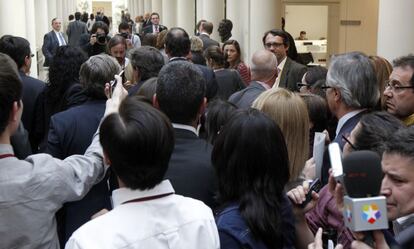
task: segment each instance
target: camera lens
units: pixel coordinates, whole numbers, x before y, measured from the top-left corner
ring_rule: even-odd
[[[105,43],[106,43],[106,35],[104,34],[97,34],[96,37],[98,42],[102,44]]]

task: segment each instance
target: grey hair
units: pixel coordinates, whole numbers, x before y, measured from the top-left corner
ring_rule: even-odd
[[[353,108],[374,108],[378,102],[380,95],[378,87],[376,74],[372,65],[367,56],[360,52],[351,52],[336,56],[332,59],[327,76],[326,85],[333,87],[339,90],[341,94],[341,101],[347,106]]]
[[[114,75],[120,73],[121,67],[115,58],[105,54],[101,54],[90,57],[87,61],[83,63],[80,69],[79,74],[80,82],[84,88],[88,96],[95,99],[106,99],[105,95],[104,90],[105,83],[109,83],[113,78],[114,80]]]
[[[259,75],[265,76],[273,74],[274,71],[277,66],[277,60],[276,56],[272,53],[266,50],[257,50],[253,55],[251,60],[250,69],[252,73]]]

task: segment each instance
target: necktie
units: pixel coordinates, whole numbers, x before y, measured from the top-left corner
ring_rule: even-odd
[[[60,46],[62,46],[66,45],[65,41],[62,35],[63,34],[59,32],[58,34],[58,38],[59,40]]]
[[[159,33],[159,28],[157,24],[155,27],[155,33]]]

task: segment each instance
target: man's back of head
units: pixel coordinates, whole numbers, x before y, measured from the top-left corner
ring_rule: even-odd
[[[111,162],[111,167],[122,182],[127,188],[143,190],[150,189],[161,183],[168,168],[168,165],[174,145],[174,136],[173,129],[169,120],[165,115],[147,103],[141,101],[137,98],[133,97],[129,97],[122,102],[119,108],[119,113],[115,113],[108,116],[102,123],[100,127],[100,140],[104,151]]]
[[[26,64],[25,63],[26,58],[31,56],[30,43],[25,39],[21,37],[17,37],[9,35],[4,35],[4,36],[0,38],[0,52],[8,55],[14,60],[17,65],[18,69],[22,68],[22,66]]]
[[[184,57],[188,55],[190,53],[191,43],[189,36],[185,30],[181,28],[177,27],[174,27],[169,30],[166,37],[165,42],[165,50],[168,55],[170,58],[175,57]]]
[[[75,20],[78,21],[81,19],[81,13],[79,12],[75,12]]]
[[[177,61],[166,64],[159,73],[158,82],[156,93],[156,98],[159,108],[170,118],[171,122],[182,124],[191,125],[198,117],[200,109],[205,100],[206,88],[206,82],[200,70],[194,64],[184,61]]]
[[[149,46],[142,46],[139,48],[130,50],[130,62],[134,70],[138,72],[140,81],[144,81],[152,77],[157,77],[159,72],[164,65],[164,58],[160,52],[156,48]]]
[[[277,61],[276,56],[272,53],[266,50],[258,50],[252,55],[251,64],[251,70],[252,80],[259,81],[269,84],[271,86],[274,82],[274,77],[277,76]]]
[[[119,64],[116,59],[110,56],[105,54],[100,55],[92,56],[86,62],[82,64],[79,73],[80,82],[84,88],[88,97],[94,99],[98,99],[102,100],[106,98],[104,91],[104,85],[109,82],[113,79],[114,75],[120,73],[121,69]]]
[[[13,107],[16,101],[20,106],[20,101],[22,94],[22,83],[20,79],[18,74],[16,65],[10,57],[6,54],[0,52],[0,116],[0,136],[3,136],[3,134],[9,125],[9,121]],[[14,131],[12,130],[10,133]]]
[[[211,35],[213,31],[213,23],[206,21],[207,22],[202,22],[201,25],[202,29],[200,30],[203,32],[209,33],[207,34]]]
[[[351,52],[335,56],[332,60],[327,74],[326,85],[339,91],[340,95],[341,101],[347,108],[354,109],[374,108],[377,104],[379,99],[379,93],[376,75],[374,69],[367,56],[359,52]]]

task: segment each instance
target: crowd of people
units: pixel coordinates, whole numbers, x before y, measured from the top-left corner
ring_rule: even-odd
[[[42,49],[49,75],[46,83],[29,76],[32,54],[29,43],[25,38],[7,35],[0,38],[0,194],[0,248],[237,248],[324,249],[323,231],[335,231],[335,248],[351,248],[358,249],[413,248],[414,214],[414,110],[414,55],[401,56],[391,63],[379,56],[368,56],[358,51],[335,55],[331,60],[328,68],[303,66],[291,53],[293,39],[289,33],[281,29],[268,30],[262,37],[263,48],[253,53],[249,62],[243,60],[241,45],[232,36],[233,23],[227,19],[222,20],[217,28],[221,41],[212,40],[213,22],[201,19],[196,26],[196,33],[193,37],[180,27],[168,28],[160,24],[160,15],[156,12],[133,19],[123,11],[117,34],[110,35],[108,18],[101,13],[87,15],[76,12],[65,33],[61,32],[61,20],[54,18],[51,22],[52,30],[45,35]],[[324,144],[338,143],[344,158],[358,151],[366,150],[374,152],[381,158],[383,175],[380,192],[386,199],[389,229],[370,233],[371,243],[366,242],[367,233],[354,232],[345,225],[343,212],[344,186],[332,176],[328,150],[323,151],[321,166],[317,168],[313,152],[315,132],[326,134]],[[322,186],[319,192],[310,192],[311,201],[302,206],[309,191],[309,184],[318,176]]]

